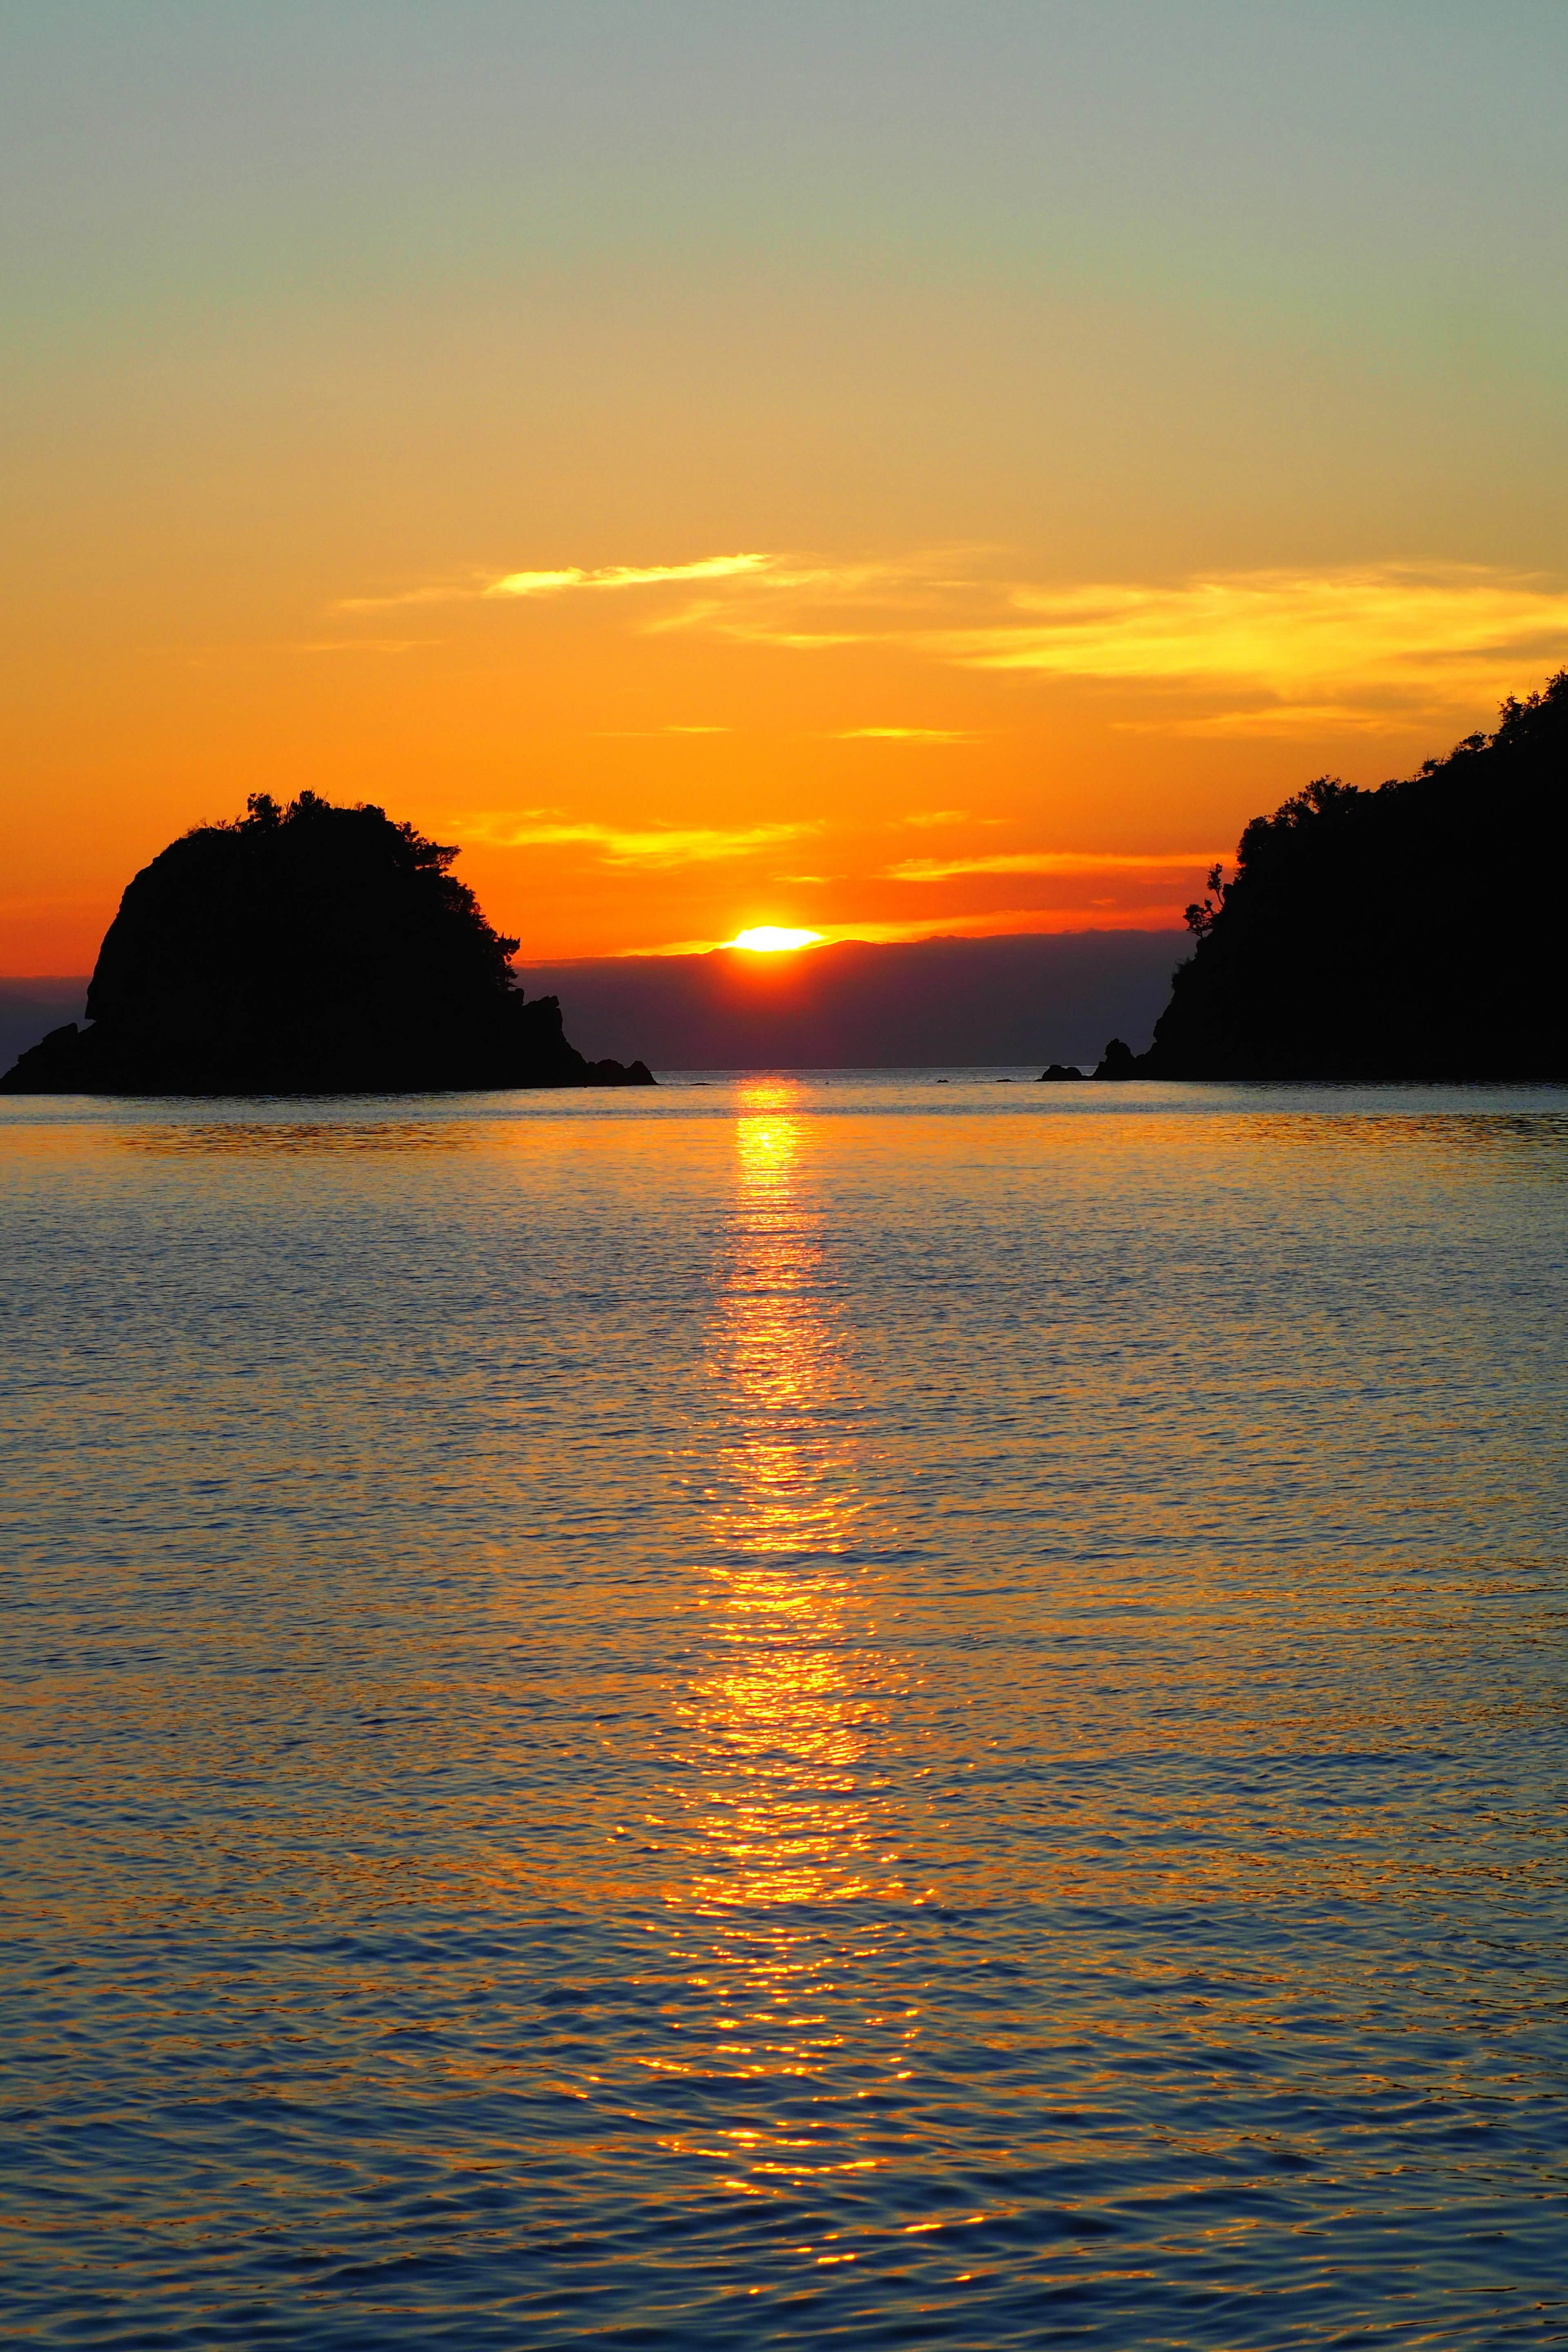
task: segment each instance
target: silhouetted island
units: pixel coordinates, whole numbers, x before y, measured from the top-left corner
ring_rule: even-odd
[[[373,806],[338,807],[307,792],[283,808],[267,794],[250,796],[244,819],[195,828],[163,851],[131,882],[100,950],[87,1000],[88,1027],[68,1023],[22,1055],[0,1083],[10,1093],[218,1094],[406,1091],[653,1084],[644,1063],[589,1062],[564,1039],[558,999],[525,1000],[508,970],[520,943],[491,929],[470,890],[447,871],[457,854]]]
[[[1324,777],[1244,831],[1232,880],[1211,869],[1206,898],[1185,911],[1196,950],[1173,974],[1172,997],[1142,1056],[1113,1039],[1094,1077],[1560,1081],[1568,1078],[1568,1001],[1562,903],[1568,790],[1568,670],[1523,701],[1509,698],[1492,735],[1474,734],[1411,778],[1363,791]]]
[[[1102,1058],[1090,1075],[1096,1079],[1121,1079],[1143,1074],[1140,1062],[1123,1040],[1112,1039],[1106,1047]],[[1083,1080],[1085,1074],[1079,1067],[1053,1062],[1040,1073],[1039,1083]]]

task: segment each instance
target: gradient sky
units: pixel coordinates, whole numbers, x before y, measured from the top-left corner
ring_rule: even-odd
[[[1372,783],[1443,749],[1568,659],[1568,9],[1558,0],[1205,2],[514,0],[7,2],[0,25],[5,656],[0,971],[87,970],[129,875],[190,823],[237,814],[253,790],[373,800],[465,847],[458,869],[530,960],[713,943],[760,922],[863,937],[1168,923],[1247,817],[1324,770]]]

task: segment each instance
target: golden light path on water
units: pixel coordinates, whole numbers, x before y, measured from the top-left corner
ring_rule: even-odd
[[[856,2108],[910,2078],[919,2011],[866,2015],[856,1980],[888,1981],[879,1963],[896,1912],[921,1897],[904,1879],[889,1782],[873,1752],[909,1674],[882,1646],[853,1555],[867,1517],[851,1436],[853,1377],[835,1326],[817,1213],[803,1182],[804,1129],[788,1080],[756,1080],[740,1092],[726,1268],[707,1359],[722,1433],[706,1499],[711,1549],[706,1564],[704,1663],[677,1706],[684,1770],[681,1872],[667,1889],[690,1987],[714,2002],[714,2042],[692,2058],[692,2072],[720,2068],[769,2083],[767,2114],[682,2144],[730,2160],[723,2189],[758,2193],[878,2168],[857,2128]],[[812,2250],[819,2264],[855,2260],[832,2231]],[[847,2103],[841,2083],[847,2059],[860,2086]]]

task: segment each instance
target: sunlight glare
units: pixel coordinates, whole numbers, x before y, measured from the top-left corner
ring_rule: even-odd
[[[771,953],[797,950],[817,942],[822,936],[813,930],[763,926],[742,930],[726,945],[752,952]]]

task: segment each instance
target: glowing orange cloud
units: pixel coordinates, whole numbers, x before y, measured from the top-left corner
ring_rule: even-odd
[[[165,670],[128,654],[114,693],[84,701],[62,671],[47,741],[69,730],[79,787],[27,797],[15,831],[5,959],[14,971],[85,969],[132,872],[191,822],[235,814],[247,793],[297,780],[338,799],[371,799],[465,848],[464,872],[494,921],[536,958],[709,948],[764,929],[871,940],[1006,930],[1177,927],[1205,868],[1230,851],[1246,819],[1331,765],[1370,782],[1450,740],[1509,688],[1530,686],[1568,648],[1568,592],[1520,572],[1452,566],[1220,572],[1173,582],[1041,583],[1017,556],[985,546],[846,558],[779,550],[689,555],[675,544],[667,560],[474,567],[375,595],[339,598],[322,634],[203,651]],[[395,604],[419,605],[430,633],[396,635],[376,616]],[[941,760],[940,805],[921,807],[911,777],[930,779]],[[1355,746],[1376,740],[1384,768],[1357,774]],[[128,781],[105,797],[94,779],[123,772]]]
[[[490,597],[521,597],[557,593],[570,589],[616,590],[755,574],[777,560],[763,553],[739,553],[663,566],[615,565],[590,569],[573,567],[552,571],[519,572],[504,575],[488,584],[481,593]]]
[[[789,650],[859,644],[896,645],[938,662],[1056,677],[1247,688],[1295,707],[1303,723],[1339,716],[1366,696],[1402,687],[1471,695],[1479,679],[1504,680],[1568,647],[1568,593],[1536,578],[1480,566],[1392,564],[1313,572],[1270,571],[1215,574],[1171,583],[1109,582],[1055,585],[996,577],[995,563],[929,554],[873,565],[759,557],[727,599],[708,598],[646,625],[708,629]],[[941,742],[963,740],[958,730],[869,724],[846,730],[846,739]]]
[[[736,858],[793,840],[813,828],[804,824],[774,824],[729,829],[708,827],[633,829],[560,819],[554,811],[529,811],[511,817],[504,813],[448,817],[445,826],[462,842],[480,842],[506,848],[581,846],[595,851],[607,865],[665,867]]]
[[[939,880],[964,875],[1090,875],[1126,871],[1167,874],[1203,867],[1229,856],[1229,851],[1184,851],[1149,855],[1110,852],[1026,851],[944,859],[910,859],[886,868],[889,877],[910,882]]]

